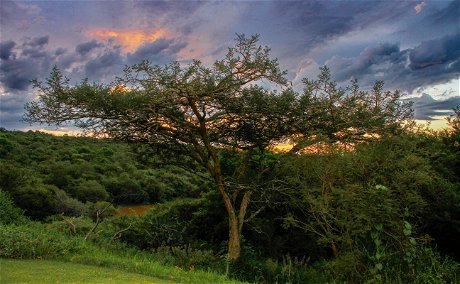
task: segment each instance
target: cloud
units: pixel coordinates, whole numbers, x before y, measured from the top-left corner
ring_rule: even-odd
[[[91,41],[79,44],[76,46],[75,50],[79,55],[84,56],[94,49],[102,46],[104,45],[94,40]]]
[[[193,21],[197,21],[195,14],[201,7],[219,5],[222,3],[203,1],[137,1],[133,3],[134,13],[138,16],[133,20],[136,22],[136,26],[141,26],[146,25],[143,23],[152,23],[154,27],[174,27],[178,29],[187,28],[190,33],[195,25],[186,25]]]
[[[45,36],[37,37],[30,39],[24,43],[24,45],[34,47],[39,47],[39,48],[43,47],[43,46],[48,44],[49,40],[49,36],[47,35]]]
[[[8,41],[0,44],[1,50],[0,81],[7,90],[26,90],[28,87],[32,79],[45,73],[49,72],[50,66],[54,60],[54,55],[44,49],[49,40],[49,36],[41,36],[29,39],[21,45],[17,47],[18,55],[11,50],[16,46],[16,42]]]
[[[4,60],[8,60],[10,56],[14,55],[13,54],[12,51],[14,47],[17,44],[13,41],[6,41],[8,42],[4,42],[0,43],[0,59]]]
[[[382,44],[372,47],[366,47],[357,57],[349,57],[333,56],[324,63],[330,67],[334,79],[340,81],[346,81],[354,77],[358,79],[366,86],[372,85],[375,80],[383,80],[388,87],[410,92],[417,88],[427,86],[434,84],[441,84],[460,77],[460,38],[459,34],[454,34],[421,43],[415,47],[401,50],[399,44],[389,43]]]
[[[434,10],[428,15],[427,19],[433,24],[439,24],[440,26],[445,28],[451,24],[458,30],[458,19],[459,15],[460,3],[458,0],[452,0],[448,5],[443,8],[438,10]]]
[[[417,4],[414,8],[416,12],[416,14],[419,14],[427,4],[425,1],[421,1],[423,2]]]
[[[32,100],[32,96],[23,92],[15,91],[7,91],[1,83],[0,85],[0,98],[1,102],[0,121],[1,126],[8,129],[12,129],[17,128],[21,121],[25,103]]]
[[[122,71],[123,61],[120,51],[115,49],[116,50],[109,50],[105,53],[99,54],[96,58],[92,59],[86,63],[84,68],[85,70],[85,76],[89,77],[91,81],[94,81],[118,74]]]
[[[158,40],[141,45],[136,51],[127,55],[128,64],[135,64],[140,62],[143,60],[148,60],[155,64],[165,64],[176,59],[177,53],[186,46],[186,42],[182,42],[172,39],[158,39]]]
[[[412,70],[421,69],[436,65],[440,65],[453,62],[460,59],[460,34],[452,34],[439,38],[428,41],[423,42],[412,50],[409,54],[410,63],[410,67]]]
[[[21,59],[3,61],[0,67],[2,74],[0,78],[2,82],[8,89],[26,90],[29,86],[30,82],[34,77],[38,73],[39,69],[33,62],[26,58],[19,58]]]
[[[55,52],[56,57],[57,56],[60,56],[66,53],[67,51],[67,49],[63,48],[57,48]]]
[[[167,38],[172,36],[169,31],[165,29],[158,29],[147,32],[140,30],[116,30],[100,29],[96,29],[87,33],[88,36],[107,40],[112,40],[122,45],[124,51],[127,52],[133,51],[143,44],[147,42],[151,42],[157,40],[161,38]]]
[[[369,47],[365,49],[355,58],[344,58],[335,56],[328,60],[324,63],[330,67],[335,79],[339,81],[343,81],[351,79],[353,77],[362,77],[370,73],[376,73],[390,69],[396,64],[400,68],[401,63],[406,61],[405,60],[404,52],[401,52],[399,45],[395,44],[386,43],[373,47]]]
[[[2,0],[0,6],[0,24],[16,25],[20,24],[24,25],[24,21],[32,21],[31,16],[38,14],[41,10],[37,5],[20,3],[15,2],[7,0]]]
[[[447,116],[453,113],[453,109],[460,105],[460,96],[453,97],[443,100],[436,100],[432,98],[429,94],[424,93],[421,97],[407,99],[404,101],[412,101],[415,112],[414,118],[420,120],[434,120],[436,116]]]
[[[328,1],[315,0],[317,1],[278,1],[273,4],[273,13],[275,18],[281,18],[280,21],[284,27],[286,33],[292,34],[296,34],[298,38],[293,49],[303,52],[307,52],[311,49],[328,43],[332,44],[334,40],[350,33],[356,32],[374,27],[384,27],[393,25],[398,22],[402,21],[407,14],[406,12],[408,8],[412,8],[411,4],[406,1]]]

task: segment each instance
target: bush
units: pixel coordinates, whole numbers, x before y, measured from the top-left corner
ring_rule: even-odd
[[[86,248],[82,239],[72,238],[50,228],[34,222],[23,225],[0,225],[0,257],[7,258],[16,258],[20,259],[25,258],[59,258],[83,252]]]
[[[92,202],[103,201],[107,200],[109,197],[109,195],[105,189],[101,184],[94,180],[89,180],[87,181],[83,181],[77,186],[75,191],[76,193],[76,197],[80,200],[84,202],[88,201]]]
[[[80,201],[69,196],[67,194],[64,190],[58,189],[55,192],[55,206],[54,213],[61,214],[68,216],[73,216],[75,217],[88,214],[88,209],[86,205]]]
[[[46,220],[51,223],[47,226],[52,229],[71,236],[75,235],[79,235],[84,237],[91,229],[94,225],[94,222],[88,217],[81,216],[79,217],[69,217],[61,215],[54,215],[56,216],[51,216]]]
[[[46,185],[39,183],[29,184],[19,189],[12,194],[15,202],[19,207],[25,210],[25,214],[33,219],[37,220],[41,220],[47,216],[54,214],[55,205],[55,192],[57,189],[57,187],[50,185]]]
[[[89,217],[91,217],[95,222],[97,218],[101,219],[98,221],[101,221],[107,218],[111,217],[115,215],[117,211],[115,207],[110,202],[104,201],[99,201],[95,203],[88,203],[87,205],[89,208]]]
[[[6,192],[0,189],[0,224],[6,224],[4,225],[13,224],[17,224],[25,222],[26,218],[24,217],[23,212],[20,208],[16,207],[9,194]]]
[[[181,246],[188,246],[194,237],[188,232],[191,220],[193,219],[193,214],[198,211],[202,201],[199,199],[176,199],[176,200],[162,204],[152,208],[146,215],[138,218],[122,218],[126,222],[117,221],[121,228],[127,225],[126,223],[131,222],[132,228],[121,235],[121,240],[133,244],[142,249],[154,250],[162,246],[174,247]]]

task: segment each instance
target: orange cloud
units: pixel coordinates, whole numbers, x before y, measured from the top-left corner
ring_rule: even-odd
[[[130,52],[135,51],[138,47],[144,43],[156,41],[157,39],[171,37],[169,31],[165,29],[158,29],[151,32],[146,32],[142,30],[115,30],[101,29],[97,29],[86,33],[90,37],[108,40],[111,39],[118,43],[122,45],[125,52]]]
[[[422,3],[417,4],[414,8],[416,12],[416,14],[419,14],[427,4],[426,3],[425,1],[420,2]]]

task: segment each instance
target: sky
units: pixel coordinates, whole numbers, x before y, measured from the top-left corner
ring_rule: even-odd
[[[44,80],[55,65],[75,83],[86,77],[92,82],[109,82],[122,73],[124,66],[135,64],[145,59],[160,65],[175,61],[186,64],[193,59],[199,59],[205,64],[210,64],[224,56],[228,47],[233,45],[236,34],[259,34],[261,43],[270,47],[273,57],[278,58],[281,69],[288,71],[287,78],[298,91],[302,89],[302,78],[314,79],[318,75],[320,66],[328,65],[335,81],[344,86],[355,77],[363,89],[370,89],[376,80],[384,80],[386,90],[400,90],[406,99],[413,101],[416,120],[431,121],[434,126],[444,124],[444,119],[460,102],[460,1],[441,0],[403,1],[383,0],[241,1],[77,1],[18,1],[0,0],[0,127],[12,130],[42,129],[68,131],[42,125],[30,125],[22,121],[25,103],[35,100],[38,92],[29,86],[32,79]]]

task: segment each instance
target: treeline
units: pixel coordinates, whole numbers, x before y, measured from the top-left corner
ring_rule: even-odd
[[[1,130],[0,135],[0,188],[10,194],[18,206],[24,209],[26,214],[34,219],[42,220],[48,216],[62,213],[69,216],[79,216],[85,213],[88,208],[96,204],[100,207],[107,203],[118,205],[147,204],[162,202],[179,197],[198,197],[200,193],[206,190],[207,185],[201,178],[177,167],[171,166],[164,166],[153,168],[142,158],[142,154],[134,151],[130,146],[110,140],[66,136],[58,137],[43,133],[30,131],[26,133]],[[151,161],[156,157],[150,157]]]
[[[92,236],[96,242],[117,241],[160,256],[175,265],[188,269],[203,268],[229,274],[238,279],[262,283],[288,282],[292,283],[361,282],[428,283],[453,283],[459,280],[460,247],[458,243],[460,215],[460,141],[457,115],[451,121],[449,131],[435,132],[417,129],[356,145],[352,151],[330,144],[319,153],[270,153],[265,161],[263,179],[257,179],[258,159],[246,164],[244,180],[256,189],[243,232],[244,239],[241,259],[228,268],[225,256],[228,236],[228,219],[218,192],[210,190],[213,185],[203,173],[196,175],[175,166],[161,167],[161,159],[145,149],[137,149],[109,140],[68,137],[56,137],[36,132],[1,132],[1,187],[32,219],[42,219],[53,214],[64,214],[59,218],[46,218],[54,227],[69,235],[86,234],[93,225],[76,217],[82,214],[81,208],[104,202],[119,204],[161,203],[143,217],[107,218]],[[245,151],[221,150],[220,155],[224,175],[231,176],[239,172]]]

